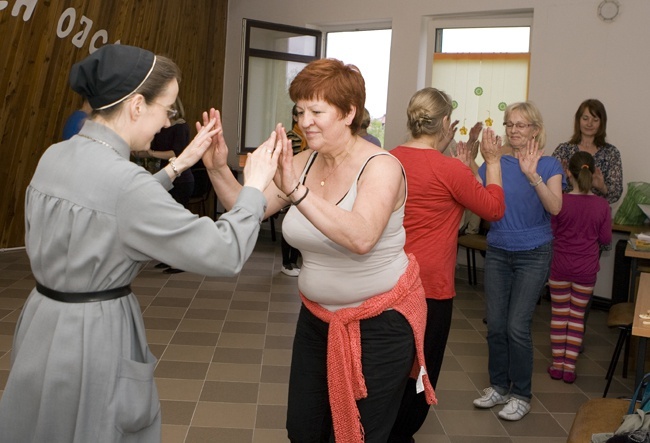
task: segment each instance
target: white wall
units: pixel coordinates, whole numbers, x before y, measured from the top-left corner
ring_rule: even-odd
[[[625,183],[632,181],[650,181],[650,162],[646,158],[646,127],[649,123],[647,108],[650,101],[650,49],[650,27],[646,24],[650,13],[650,0],[620,0],[621,12],[613,23],[605,23],[598,18],[596,11],[601,0],[467,0],[461,2],[450,2],[446,0],[407,0],[403,1],[371,0],[329,0],[325,2],[310,0],[231,0],[229,4],[223,111],[225,136],[231,149],[231,164],[236,165],[237,127],[241,59],[242,19],[246,18],[298,26],[320,28],[350,24],[350,28],[372,22],[392,23],[392,39],[385,146],[389,148],[403,142],[405,134],[405,109],[411,95],[427,83],[427,63],[426,30],[429,17],[441,17],[463,14],[474,16],[501,14],[505,12],[531,10],[533,17],[529,98],[541,109],[546,123],[548,138],[546,151],[549,155],[556,145],[568,139],[572,133],[574,114],[580,102],[587,98],[599,98],[608,110],[608,140],[621,150]]]

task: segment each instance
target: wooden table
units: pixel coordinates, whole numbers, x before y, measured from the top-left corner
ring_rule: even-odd
[[[634,297],[636,286],[636,279],[639,272],[639,259],[644,263],[650,261],[650,251],[642,251],[636,250],[628,243],[625,252],[625,256],[631,258],[630,269],[630,284],[629,288],[628,297],[629,301],[634,301],[636,297]],[[647,272],[644,265],[643,272]]]
[[[637,353],[635,380],[635,388],[643,377],[645,368],[645,361],[647,340],[650,336],[650,324],[643,324],[643,320],[638,316],[642,314],[647,314],[650,309],[650,273],[641,272],[638,291],[635,302],[635,313],[632,328],[632,335],[639,337],[639,343]]]
[[[620,232],[624,233],[637,234],[646,231],[650,231],[650,225],[628,225],[612,224],[612,232]]]

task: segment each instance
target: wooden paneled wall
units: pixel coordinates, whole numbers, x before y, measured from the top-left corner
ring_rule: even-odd
[[[0,108],[0,249],[24,246],[24,193],[40,157],[49,145],[60,140],[65,120],[81,103],[81,98],[67,86],[70,66],[104,44],[118,42],[141,47],[172,58],[182,70],[183,79],[179,87],[189,123],[200,119],[200,111],[213,107],[221,108],[228,0],[9,0],[0,2],[0,96],[4,98]]]

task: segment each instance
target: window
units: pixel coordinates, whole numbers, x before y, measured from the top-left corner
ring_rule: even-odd
[[[292,128],[291,110],[293,105],[288,94],[289,85],[297,73],[310,62],[319,58],[321,53],[321,31],[250,20],[245,20],[243,69],[244,75],[240,97],[240,128],[239,153],[250,152],[262,143],[274,129],[277,122],[283,122],[286,128]]]
[[[347,64],[352,64],[358,67],[362,74],[366,85],[366,107],[372,120],[366,132],[378,138],[384,147],[384,129],[386,109],[392,29],[373,29],[366,30],[328,32],[326,40],[326,57],[331,58],[336,58]]]
[[[451,96],[454,109],[452,119],[459,120],[458,137],[462,141],[468,139],[469,129],[478,121],[482,121],[484,126],[492,126],[497,133],[503,134],[503,112],[510,103],[527,100],[528,88],[530,26],[496,26],[494,27],[443,27],[435,29],[435,49],[432,66],[431,85],[446,92]]]

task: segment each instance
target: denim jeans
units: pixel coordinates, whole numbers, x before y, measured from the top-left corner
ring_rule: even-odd
[[[527,401],[532,397],[531,384],[533,365],[533,347],[531,333],[531,325],[535,307],[547,277],[552,255],[552,246],[550,242],[535,249],[526,251],[509,251],[488,246],[485,262],[485,292],[487,308],[487,318],[489,358],[488,365],[491,386],[502,395],[509,393],[514,397]]]

